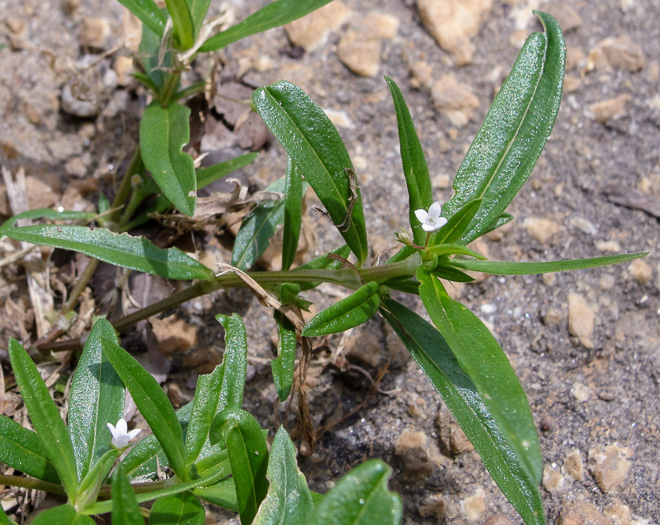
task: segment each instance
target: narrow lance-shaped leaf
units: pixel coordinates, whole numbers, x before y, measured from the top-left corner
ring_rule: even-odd
[[[232,469],[232,473],[235,483],[241,523],[251,523],[261,502],[266,495],[268,487],[266,476],[268,461],[268,450],[262,430],[257,421],[248,413],[242,410],[232,409],[219,413],[214,420],[211,431],[212,442],[219,442],[226,445]]]
[[[52,483],[60,483],[59,477],[52,464],[48,459],[39,439],[36,433],[23,427],[18,423],[4,415],[0,415],[0,461],[4,464],[35,478]]]
[[[397,334],[427,377],[436,389],[462,429],[481,456],[484,464],[497,484],[528,525],[545,525],[543,505],[537,482],[531,477],[518,456],[512,449],[497,422],[490,412],[471,379],[461,367],[446,341],[436,329],[418,315],[396,301],[384,299],[381,313]]]
[[[118,1],[128,9],[143,22],[143,24],[160,37],[163,36],[165,25],[167,20],[165,14],[161,11],[153,0],[120,0]]]
[[[198,190],[213,182],[222,178],[229,174],[246,166],[253,162],[257,157],[259,153],[252,152],[234,158],[230,160],[201,168],[196,171],[197,183]]]
[[[266,124],[287,152],[296,166],[300,169],[325,207],[332,221],[356,257],[358,267],[363,264],[368,254],[367,237],[360,191],[355,172],[346,148],[333,124],[321,109],[299,88],[290,82],[283,81],[254,91],[252,98],[258,112]]]
[[[12,369],[24,403],[43,449],[56,471],[69,498],[73,501],[79,482],[73,448],[67,428],[40,374],[32,360],[22,346],[14,339],[10,338],[8,351]]]
[[[86,342],[73,378],[70,392],[68,418],[69,430],[76,460],[76,464],[79,478],[83,479],[89,470],[110,447],[111,436],[106,423],[116,424],[123,414],[125,395],[125,387],[112,366],[102,352],[101,335],[118,344],[115,332],[110,324],[96,322]]]
[[[297,338],[295,330],[290,323],[280,312],[276,311],[274,315],[278,329],[278,356],[272,360],[271,365],[275,387],[280,401],[284,402],[288,397],[291,391],[293,384],[293,378],[295,367],[295,362],[297,343]]]
[[[192,16],[189,9],[186,0],[165,0],[167,8],[172,20],[173,33],[175,42],[179,50],[185,51],[193,46],[195,29],[194,31]]]
[[[112,478],[111,492],[112,500],[112,523],[120,523],[123,525],[144,525],[144,520],[141,515],[140,509],[137,503],[134,491],[121,463],[120,462]]]
[[[306,337],[311,337],[346,331],[366,322],[377,312],[380,298],[378,293],[379,283],[373,281],[364,285],[349,296],[319,313],[307,323],[303,330],[302,335]]]
[[[270,485],[266,497],[262,503],[252,525],[305,525],[310,522],[306,519],[313,509],[313,501],[305,477],[298,468],[296,458],[297,452],[291,439],[285,430],[280,427],[272,444],[268,465],[267,474]]]
[[[513,68],[497,95],[454,180],[454,196],[443,208],[443,214],[450,216],[471,200],[482,199],[481,207],[460,242],[466,244],[482,235],[500,216],[528,178],[552,130],[559,108],[562,92],[566,55],[564,39],[560,28],[555,19],[544,13],[536,12],[546,29],[545,34],[532,33],[520,52]]]
[[[115,234],[103,228],[92,229],[82,226],[37,225],[12,228],[6,222],[0,229],[0,234],[20,241],[76,251],[115,265],[172,279],[190,280],[195,279],[210,280],[213,276],[213,271],[187,255],[177,248],[162,249],[157,247],[146,238],[134,237],[127,234]]]
[[[447,223],[442,228],[432,235],[430,245],[450,243],[458,243],[463,235],[469,227],[474,217],[481,207],[482,200],[478,199],[469,202],[450,217]]]
[[[439,280],[430,274],[426,268],[420,267],[417,272],[417,278],[421,284],[419,290],[423,303],[433,322],[446,340],[461,366],[471,378],[489,410],[502,430],[513,451],[517,454],[533,480],[538,483],[541,479],[542,469],[542,457],[536,431],[526,395],[508,359],[491,333],[475,315],[465,306],[449,297]]]
[[[208,435],[212,420],[215,415],[217,409],[224,372],[224,366],[217,366],[211,374],[201,375],[198,378],[189,422],[186,434],[185,449],[186,447],[186,464],[190,465],[196,461]]]
[[[386,525],[390,524],[394,525],[401,523],[402,507],[400,496],[387,490],[387,483],[392,471],[390,467],[381,460],[370,460],[353,469],[341,479],[337,483],[323,498],[316,506],[308,522],[317,525],[369,525],[373,524]]]
[[[400,146],[400,152],[409,198],[409,220],[415,244],[422,245],[425,241],[426,235],[414,214],[415,210],[422,209],[427,210],[433,202],[432,187],[428,169],[420,141],[405,100],[397,84],[389,78],[385,77],[391,93],[397,118]]]
[[[541,274],[554,272],[575,270],[598,267],[626,262],[632,260],[648,255],[648,252],[618,255],[572,260],[564,260],[544,262],[512,262],[482,261],[453,259],[447,263],[457,268],[470,271],[474,271],[498,275],[524,275]]]
[[[225,331],[225,352],[222,365],[224,369],[222,384],[218,406],[218,412],[230,409],[240,409],[242,405],[247,369],[247,342],[245,326],[240,316],[235,313],[230,316],[217,315],[216,320],[221,323]]]
[[[190,12],[195,32],[195,39],[198,36],[209,8],[211,0],[187,0],[188,5]]]
[[[132,396],[138,408],[154,433],[168,458],[170,467],[180,479],[187,479],[187,473],[185,468],[183,435],[182,430],[174,410],[169,400],[156,380],[130,355],[113,341],[102,337],[102,343],[103,351]],[[109,323],[101,318],[97,323]]]
[[[140,148],[144,164],[164,194],[181,213],[192,217],[196,207],[197,180],[193,160],[189,154],[182,152],[182,148],[187,144],[190,138],[189,118],[190,108],[177,104],[172,104],[164,109],[156,99],[145,110],[140,125]]]
[[[95,525],[94,520],[89,516],[81,514],[78,514],[74,506],[66,504],[68,505],[62,505],[51,508],[38,514],[31,523],[31,525],[51,525],[55,524],[60,525]]]
[[[232,265],[242,270],[248,270],[254,265],[267,248],[271,239],[284,220],[285,202],[283,198],[275,201],[263,201],[258,204],[243,221],[236,237],[232,254]],[[266,191],[284,193],[285,181],[282,177],[267,187]]]
[[[282,245],[282,270],[288,270],[293,262],[296,254],[301,229],[302,219],[303,198],[304,194],[302,175],[289,156],[288,160],[286,176],[284,204],[283,236]]]
[[[330,2],[332,0],[277,0],[272,2],[232,27],[215,35],[207,40],[200,49],[200,53],[217,50],[245,37],[284,25],[306,15]]]

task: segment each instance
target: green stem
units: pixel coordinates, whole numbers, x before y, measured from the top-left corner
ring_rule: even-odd
[[[117,193],[110,208],[114,210],[110,215],[109,219],[111,223],[117,223],[120,217],[121,209],[125,204],[129,196],[132,187],[131,184],[131,180],[132,176],[139,172],[141,163],[142,161],[140,148],[138,144],[123,178]]]
[[[26,488],[29,489],[40,490],[66,496],[64,488],[60,485],[32,478],[22,476],[6,475],[0,475],[0,485],[7,485]]]
[[[174,95],[178,86],[180,78],[180,71],[176,71],[168,74],[166,78],[162,89],[159,94],[159,101],[162,107],[166,108],[170,105],[172,96]]]
[[[412,256],[407,259],[392,264],[362,269],[358,276],[353,269],[347,268],[336,270],[297,270],[270,272],[251,272],[247,274],[260,285],[278,284],[286,282],[295,283],[325,282],[342,286],[354,290],[360,287],[362,282],[379,281],[400,277],[413,276],[420,263],[419,256]],[[198,297],[211,293],[220,289],[246,287],[247,286],[235,273],[228,273],[218,276],[213,280],[200,282],[165,299],[119,319],[114,325],[116,329],[120,331],[140,321]]]

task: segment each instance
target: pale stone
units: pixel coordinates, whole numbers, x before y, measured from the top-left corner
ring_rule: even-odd
[[[449,411],[447,407],[443,405],[441,409],[437,413],[435,422],[441,445],[441,451],[447,455],[453,456],[474,451],[474,447],[468,439]]]
[[[463,127],[472,118],[474,111],[479,105],[479,100],[469,87],[459,83],[453,75],[449,74],[445,74],[433,84],[432,91],[432,96],[435,107],[443,113],[455,127]]]
[[[337,49],[337,54],[342,63],[353,72],[361,76],[372,77],[377,75],[380,67],[380,59],[382,46],[381,39],[376,37],[366,39],[363,33],[353,30],[349,30],[344,34],[339,43]]]
[[[111,33],[110,23],[105,18],[84,18],[82,26],[80,36],[81,45],[94,48],[104,48],[107,40]]]
[[[542,480],[543,486],[549,493],[556,493],[565,491],[570,485],[564,476],[560,473],[558,469],[553,468],[549,465],[545,465],[544,467]]]
[[[366,331],[366,329],[355,330],[345,343],[345,351],[347,355],[359,360],[373,367],[377,367],[380,361],[381,347],[379,340],[375,335]]]
[[[556,521],[554,525],[611,525],[610,520],[600,512],[596,506],[584,500],[576,500],[567,502]]]
[[[584,481],[584,467],[582,459],[578,450],[575,450],[565,457],[563,464],[564,468],[567,474],[577,481]]]
[[[531,217],[525,220],[524,226],[530,235],[536,239],[539,243],[544,244],[548,243],[552,238],[556,234],[559,232],[560,228],[559,224],[549,219],[541,218]]]
[[[630,95],[626,94],[622,94],[617,97],[592,104],[588,106],[588,113],[591,118],[597,122],[604,123],[612,119],[622,116],[625,112],[626,104],[630,98]]]
[[[410,83],[411,87],[418,89],[422,87],[427,88],[431,88],[432,80],[433,68],[427,63],[423,61],[416,61],[409,66]]]
[[[631,525],[632,521],[632,513],[630,507],[617,500],[607,505],[604,509],[604,514],[612,520],[612,525]]]
[[[486,505],[485,492],[483,488],[479,487],[472,496],[464,498],[461,502],[461,506],[463,510],[465,519],[469,521],[476,521],[481,519],[486,509]]]
[[[547,326],[551,326],[559,324],[564,318],[563,313],[558,308],[549,307],[543,315],[542,319],[544,324]],[[548,275],[555,275],[553,274],[545,274]]]
[[[609,38],[605,40],[600,44],[610,65],[615,68],[622,68],[632,72],[638,71],[644,68],[646,61],[642,50],[637,44],[633,42],[631,37],[626,34],[615,39]]]
[[[556,18],[563,32],[567,33],[578,28],[582,25],[582,19],[577,11],[569,1],[561,1],[553,0],[544,3],[541,8],[541,10],[550,14]]]
[[[131,79],[131,74],[134,70],[133,63],[133,59],[129,57],[125,56],[118,56],[115,61],[113,68],[117,76],[117,84],[123,87],[127,86]]]
[[[598,250],[602,252],[610,252],[614,253],[621,252],[621,248],[620,244],[616,241],[598,241],[594,244]]]
[[[585,385],[576,381],[572,386],[571,393],[575,399],[579,402],[584,402],[588,401],[591,392],[589,388]]]
[[[428,438],[424,432],[407,430],[403,432],[395,442],[395,454],[402,460],[407,475],[416,476],[426,476],[433,472],[436,467],[432,459],[432,452]]]
[[[636,281],[640,284],[645,284],[650,281],[653,273],[653,268],[642,259],[636,259],[629,265],[628,269],[630,273]]]
[[[363,22],[359,23],[358,27],[363,27],[368,36],[371,36],[383,39],[393,39],[396,35],[400,24],[399,19],[394,16],[377,12],[369,12]]]
[[[511,521],[505,516],[501,515],[494,515],[496,516],[492,516],[485,521],[483,525],[512,525]]]
[[[492,0],[419,0],[417,5],[423,24],[440,46],[453,55],[454,59],[458,65],[465,65],[471,62],[475,47],[469,39],[477,34],[486,20],[492,8]]]
[[[569,306],[568,311],[568,317],[569,331],[572,335],[577,336],[583,346],[587,348],[594,348],[594,344],[591,338],[595,325],[595,313],[580,294],[571,293],[568,297]]]
[[[588,455],[589,469],[602,491],[606,493],[616,492],[620,484],[624,481],[631,469],[631,463],[627,458],[633,454],[631,449],[614,444],[609,446],[597,445],[589,450]]]
[[[305,16],[286,25],[285,30],[289,39],[294,45],[303,47],[307,51],[311,51],[320,47],[325,41],[329,33],[337,30],[349,18],[351,11],[343,2],[336,0]]]

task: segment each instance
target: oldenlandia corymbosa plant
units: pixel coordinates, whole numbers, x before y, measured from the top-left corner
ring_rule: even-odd
[[[543,459],[527,398],[509,361],[490,331],[467,307],[450,297],[440,279],[457,282],[473,281],[467,270],[502,275],[545,273],[615,264],[645,255],[640,253],[579,260],[523,263],[490,261],[466,245],[513,219],[505,210],[528,178],[552,130],[561,99],[566,54],[562,31],[553,17],[537,12],[546,32],[529,36],[454,179],[454,196],[442,206],[434,199],[428,167],[406,103],[396,83],[387,77],[397,119],[403,170],[409,196],[409,221],[400,235],[401,249],[384,264],[368,264],[368,238],[359,181],[344,143],[324,112],[296,85],[283,81],[253,91],[252,105],[289,156],[285,175],[267,189],[284,194],[281,200],[260,202],[244,220],[235,242],[231,265],[212,270],[176,248],[158,248],[148,240],[125,233],[171,207],[191,217],[195,212],[197,189],[253,161],[253,153],[210,168],[196,169],[194,160],[180,148],[190,140],[189,109],[180,101],[204,88],[202,83],[180,88],[180,74],[199,52],[213,51],[246,36],[290,21],[326,4],[328,0],[277,0],[234,26],[213,34],[220,21],[205,21],[210,1],[168,0],[163,11],[151,0],[120,0],[144,23],[142,71],[137,77],[153,94],[140,126],[139,144],[113,203],[101,199],[97,214],[37,209],[15,216],[0,227],[0,234],[19,241],[72,250],[123,268],[194,283],[174,295],[114,322],[98,319],[86,339],[70,388],[68,420],[64,422],[28,352],[15,339],[8,342],[11,365],[35,431],[30,430],[4,416],[0,417],[0,460],[26,476],[0,476],[1,484],[51,491],[66,497],[66,503],[39,514],[32,523],[94,523],[91,516],[111,512],[114,523],[172,523],[172,515],[186,516],[186,523],[205,523],[203,500],[238,512],[242,524],[289,524],[400,523],[402,510],[400,498],[386,488],[391,469],[380,460],[370,460],[348,473],[325,496],[311,492],[296,462],[296,448],[287,433],[280,427],[269,449],[263,428],[242,406],[247,364],[247,337],[239,315],[216,317],[225,329],[226,349],[223,362],[210,374],[199,377],[193,401],[176,412],[159,385],[137,361],[121,348],[118,334],[140,320],[207,293],[228,287],[249,287],[273,312],[280,342],[272,366],[276,391],[282,402],[293,395],[298,347],[306,360],[311,337],[347,331],[380,314],[393,328],[475,447],[496,483],[527,524],[546,523],[539,487]],[[303,195],[309,185],[346,243],[332,252],[292,269],[300,234]],[[326,281],[350,290],[350,295],[304,322],[300,311],[309,305],[303,294]],[[250,272],[279,228],[283,232],[281,272]],[[127,388],[153,434],[130,446],[141,430],[128,431],[123,411]],[[431,323],[396,299],[397,292],[418,295]],[[48,340],[32,348],[44,352],[80,344]],[[81,292],[95,268],[91,263],[75,289]],[[46,220],[50,223],[17,226],[19,219]],[[63,315],[73,311],[77,294],[62,310]]]

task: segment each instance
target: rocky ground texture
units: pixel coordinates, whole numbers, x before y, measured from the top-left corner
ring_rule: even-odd
[[[437,200],[448,200],[454,173],[527,34],[542,29],[531,10],[540,8],[556,16],[565,32],[569,56],[563,103],[553,134],[530,180],[511,207],[516,221],[480,241],[476,249],[496,260],[536,261],[598,256],[627,251],[650,251],[648,257],[615,267],[544,276],[485,278],[452,289],[493,331],[521,378],[539,428],[545,463],[543,494],[549,521],[567,525],[660,523],[659,453],[660,305],[660,92],[660,9],[657,0],[551,1],[530,0],[337,0],[308,18],[234,44],[214,57],[203,58],[189,76],[212,74],[218,92],[208,100],[204,121],[195,123],[190,147],[219,161],[249,150],[263,150],[257,162],[237,176],[250,190],[261,189],[284,173],[285,156],[256,118],[228,99],[246,99],[253,88],[285,78],[301,86],[330,116],[346,142],[360,180],[374,257],[395,245],[392,234],[407,223],[407,198],[399,160],[396,121],[383,74],[395,79],[404,92],[425,149]],[[91,0],[0,0],[0,159],[6,184],[0,186],[0,212],[4,217],[27,207],[91,208],[101,192],[109,196],[135,144],[137,124],[146,96],[129,75],[139,30],[118,2]],[[426,379],[382,320],[376,319],[350,333],[315,342],[314,358],[306,386],[319,442],[301,466],[315,490],[326,491],[339,476],[367,458],[382,458],[395,468],[390,486],[403,496],[406,523],[504,524],[521,522]],[[176,405],[190,400],[194,377],[218,363],[224,343],[212,315],[237,311],[246,316],[251,355],[246,406],[269,428],[295,422],[286,405],[277,405],[269,367],[274,330],[269,313],[246,293],[226,292],[198,300],[141,326],[135,339]],[[14,256],[20,248],[3,238],[0,242],[0,348],[11,335],[26,343],[49,331],[49,316],[85,262],[83,258]],[[210,261],[230,259],[223,232],[235,230],[235,216],[207,221],[188,246]],[[311,197],[303,257],[308,258],[339,245]],[[115,273],[104,273],[84,295],[74,330],[83,335],[94,311],[104,306]],[[143,303],[172,292],[171,285],[142,275],[128,282],[132,298]],[[224,7],[238,20],[265,4],[264,0],[213,2],[214,11]],[[8,380],[0,408],[7,415],[22,418],[20,399]],[[70,372],[67,359],[44,367],[44,375],[64,383]],[[345,291],[326,286],[312,297],[320,308]],[[2,505],[16,513],[25,496],[5,489]],[[229,521],[224,513],[212,511],[208,523]],[[277,258],[267,253],[262,265],[277,268]],[[3,350],[4,376],[12,376]],[[370,381],[384,372],[376,390]]]

